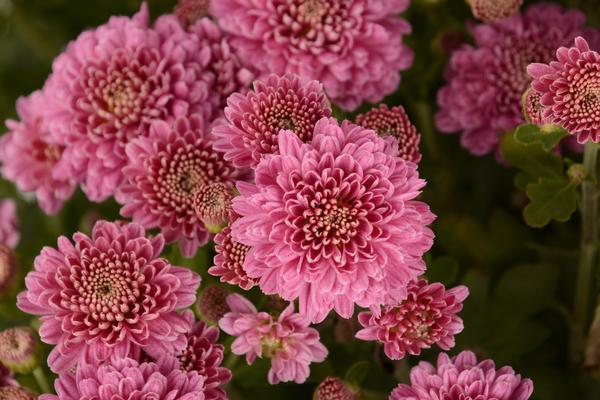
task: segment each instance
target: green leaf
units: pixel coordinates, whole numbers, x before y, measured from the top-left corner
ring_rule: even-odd
[[[366,361],[361,361],[352,365],[348,370],[345,375],[344,380],[349,383],[359,386],[366,376],[369,371],[370,367],[370,363]]]
[[[515,133],[515,140],[525,145],[534,144],[540,144],[546,152],[550,151],[559,143],[561,139],[568,135],[567,131],[559,125],[549,124],[542,127],[532,124],[523,124],[518,127]]]
[[[576,209],[577,203],[577,185],[565,178],[559,179],[553,179],[541,178],[538,183],[529,184],[527,187],[527,195],[531,201],[523,211],[524,218],[527,224],[533,227],[542,227],[546,225],[553,219],[562,222],[567,221]]]
[[[501,144],[501,149],[504,156],[510,164],[526,172],[532,179],[541,177],[552,178],[564,178],[564,172],[563,161],[557,155],[544,151],[542,144],[536,143],[526,145],[516,141],[513,134],[508,133],[504,137]]]

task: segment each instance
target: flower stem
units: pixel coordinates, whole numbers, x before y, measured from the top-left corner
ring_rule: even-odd
[[[45,374],[44,373],[42,369],[38,366],[33,370],[33,374],[36,381],[38,385],[43,393],[52,393],[51,389]]]
[[[596,168],[598,149],[598,145],[589,141],[585,144],[584,153],[584,168],[586,177],[582,184],[580,212],[581,216],[581,229],[580,260],[575,293],[574,314],[572,338],[572,362],[579,364],[585,345],[585,334],[589,311],[590,293],[594,267],[597,258],[598,228],[598,194],[596,186]]]

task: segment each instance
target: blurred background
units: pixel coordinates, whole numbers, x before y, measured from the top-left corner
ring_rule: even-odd
[[[448,50],[471,39],[467,26],[474,22],[466,2],[459,0],[414,0],[405,15],[415,30],[406,40],[416,54],[414,66],[402,75],[403,81],[398,92],[386,99],[388,105],[403,104],[423,137],[421,174],[428,182],[423,197],[438,217],[433,227],[437,237],[435,246],[428,256],[428,278],[452,286],[462,282],[472,291],[462,314],[466,328],[457,338],[457,345],[452,354],[469,348],[481,357],[492,358],[500,365],[510,364],[521,374],[535,381],[534,399],[600,399],[600,373],[569,365],[568,338],[571,305],[578,254],[579,222],[576,215],[569,223],[552,223],[544,229],[529,229],[522,220],[521,210],[527,199],[513,184],[515,171],[498,164],[493,156],[475,157],[459,146],[457,135],[442,135],[434,129],[433,116],[436,110],[435,94],[443,82],[443,70],[449,58]],[[140,0],[81,1],[77,0],[0,0],[0,120],[16,117],[15,100],[42,86],[55,56],[84,29],[104,23],[111,15],[131,15],[139,8]],[[328,375],[367,374],[362,385],[375,396],[387,393],[399,382],[407,382],[409,368],[420,360],[435,360],[438,348],[424,352],[421,358],[410,356],[401,362],[391,363],[374,344],[351,340],[355,323],[330,318],[318,327],[331,355],[325,363],[311,365],[311,377],[305,385],[282,384],[270,387],[265,377],[269,362],[259,361],[251,368],[235,356],[226,360],[235,376],[228,389],[231,399],[309,399],[316,384]],[[119,219],[116,203],[92,204],[79,192],[56,217],[46,217],[30,198],[16,193],[14,185],[1,181],[0,196],[18,199],[22,238],[17,250],[20,266],[17,284],[0,301],[0,330],[10,326],[36,323],[15,308],[15,296],[22,288],[23,277],[32,266],[33,259],[44,245],[54,245],[59,234],[70,235],[77,230],[88,232],[96,219]],[[175,264],[187,265],[203,275],[204,285],[215,280],[205,272],[212,262],[212,248],[206,248],[192,260],[184,260],[173,247],[165,255]],[[598,27],[600,19],[600,3],[596,0],[554,2],[585,11],[590,25]],[[174,0],[149,0],[152,17],[173,10]],[[18,376],[21,381],[37,386],[29,376]],[[251,293],[258,298],[256,287]]]

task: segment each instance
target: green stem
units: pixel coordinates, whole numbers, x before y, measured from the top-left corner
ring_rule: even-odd
[[[586,327],[589,315],[590,292],[594,267],[597,258],[598,228],[598,194],[596,186],[596,167],[598,151],[598,145],[590,141],[585,144],[584,155],[584,166],[586,177],[582,185],[580,213],[581,217],[581,232],[580,259],[575,296],[572,341],[572,362],[580,363],[586,339]]]
[[[433,112],[429,104],[425,101],[418,101],[414,106],[416,117],[419,122],[419,126],[425,147],[431,158],[436,159],[439,153],[435,136],[436,134],[433,122]]]
[[[52,393],[52,391],[49,384],[47,379],[46,376],[41,368],[42,367],[37,367],[33,370],[33,374],[35,379],[38,384],[39,388],[41,389],[42,393]]]

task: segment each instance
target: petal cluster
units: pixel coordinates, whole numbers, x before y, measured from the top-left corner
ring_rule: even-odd
[[[328,377],[320,383],[314,393],[313,400],[356,400],[357,398],[347,385],[339,378],[335,377]]]
[[[189,322],[175,310],[191,306],[194,302],[200,281],[199,276],[186,268],[173,266],[160,255],[164,245],[164,238],[160,235],[148,240],[143,229],[139,224],[123,224],[100,221],[95,224],[91,238],[82,233],[75,233],[72,244],[65,236],[58,239],[58,248],[45,247],[35,261],[35,269],[27,275],[25,281],[27,289],[18,296],[17,304],[20,309],[28,313],[41,316],[40,334],[42,341],[56,346],[50,354],[48,364],[54,372],[64,371],[82,362],[104,360],[113,355],[124,357],[143,349],[149,353],[173,352],[186,344],[182,335],[190,329]]]
[[[225,110],[226,123],[215,127],[214,132],[216,139],[215,148],[225,153],[225,158],[230,161],[237,167],[242,168],[257,165],[263,156],[278,153],[278,135],[281,130],[293,131],[304,143],[311,140],[315,124],[319,119],[332,115],[321,83],[304,79],[296,75],[277,76],[273,74],[264,80],[255,80],[253,90],[244,95],[237,92],[228,98]]]
[[[323,362],[328,353],[321,341],[318,331],[310,327],[308,321],[302,316],[294,312],[294,305],[290,304],[280,315],[276,320],[269,314],[265,312],[258,312],[252,303],[239,294],[230,294],[227,299],[227,303],[231,311],[222,318],[219,323],[220,328],[228,334],[237,337],[232,344],[231,351],[235,354],[246,355],[247,364],[252,364],[256,358],[271,358],[271,368],[268,374],[268,383],[291,382],[304,383],[310,374],[309,365],[314,362]]]
[[[389,400],[429,400],[433,399],[458,400],[476,399],[481,400],[528,400],[534,390],[532,380],[520,378],[511,367],[507,366],[497,369],[493,361],[489,359],[479,362],[474,353],[467,351],[463,351],[457,356],[451,359],[446,353],[440,353],[436,366],[426,362],[421,362],[411,370],[410,377],[411,385],[401,384],[391,393]]]
[[[57,166],[57,176],[81,181],[88,198],[93,201],[102,201],[111,196],[124,180],[122,169],[126,163],[125,146],[131,139],[147,136],[151,122],[156,119],[171,121],[178,117],[199,113],[206,118],[212,116],[219,100],[217,95],[211,90],[215,77],[207,67],[211,60],[210,49],[204,49],[200,37],[185,30],[174,15],[162,15],[151,28],[148,24],[148,10],[144,3],[140,12],[130,19],[125,17],[112,17],[106,24],[81,33],[53,63],[53,70],[46,84],[45,91],[47,95],[47,124],[53,144],[65,146],[63,153],[64,162]]]
[[[159,227],[167,243],[178,242],[183,255],[191,258],[199,247],[207,243],[210,237],[208,230],[196,212],[196,207],[206,208],[210,205],[194,204],[196,194],[203,186],[219,183],[232,188],[235,180],[239,177],[239,172],[223,159],[223,155],[213,150],[213,142],[204,125],[201,115],[193,115],[189,118],[179,118],[172,124],[162,121],[156,121],[151,124],[148,136],[132,140],[126,147],[128,163],[123,172],[126,179],[117,196],[117,200],[122,204],[121,215],[131,218],[148,229]]]
[[[366,128],[376,131],[382,137],[391,136],[397,140],[398,144],[398,156],[408,161],[419,163],[421,156],[419,149],[420,135],[410,120],[403,106],[395,106],[390,109],[386,104],[382,104],[378,107],[375,107],[365,114],[361,114],[356,117],[356,123]]]
[[[346,110],[353,110],[366,100],[373,103],[381,101],[384,96],[395,91],[400,81],[400,71],[409,68],[413,59],[412,51],[402,42],[402,36],[411,32],[410,24],[397,15],[408,7],[410,0],[394,0],[374,2],[363,0],[259,0],[250,2],[245,0],[221,0],[211,2],[211,13],[218,18],[220,26],[234,37],[234,42],[244,63],[256,66],[263,76],[272,72],[278,74],[293,73],[322,82],[329,97]]]
[[[426,349],[436,344],[445,351],[453,347],[455,343],[454,336],[463,330],[463,322],[456,314],[462,310],[462,303],[468,295],[468,289],[464,286],[458,286],[447,291],[441,283],[428,284],[425,279],[419,279],[410,283],[408,287],[408,297],[396,306],[385,305],[379,313],[363,312],[359,314],[358,319],[364,329],[357,333],[356,337],[363,340],[374,340],[383,344],[385,353],[390,359],[397,360],[404,358],[406,354],[419,355],[422,349]]]
[[[345,318],[352,316],[355,304],[366,307],[397,303],[406,297],[408,283],[426,268],[421,256],[432,246],[433,232],[427,227],[435,218],[426,204],[414,200],[426,182],[418,177],[416,165],[397,157],[397,145],[381,138],[373,131],[345,121],[341,126],[333,119],[323,118],[316,124],[311,144],[305,144],[293,132],[281,131],[278,138],[279,155],[264,158],[255,170],[255,184],[238,183],[239,196],[233,199],[233,209],[242,216],[232,224],[233,239],[249,247],[244,268],[249,277],[259,279],[261,289],[267,294],[278,294],[288,302],[299,298],[300,312],[314,322],[322,321],[332,309]]]
[[[577,135],[578,143],[583,143],[589,140],[596,142],[600,141],[600,53],[591,50],[586,40],[582,37],[577,37],[573,47],[560,47],[556,53],[556,60],[548,64],[536,63],[528,66],[528,72],[533,79],[532,88],[541,94],[540,102],[544,109],[543,118],[561,125],[572,134]]]
[[[62,373],[55,383],[55,388],[58,395],[43,395],[38,398],[42,400],[84,400],[107,399],[158,399],[181,400],[205,400],[205,383],[203,375],[193,374],[187,374],[178,368],[175,359],[167,358],[157,362],[142,363],[130,358],[115,358],[109,363],[98,365],[90,364],[80,365],[74,373],[69,371]]]
[[[436,123],[439,130],[445,133],[461,132],[461,145],[475,155],[483,155],[497,150],[501,135],[524,122],[521,109],[521,97],[530,85],[531,80],[527,73],[527,66],[531,63],[549,62],[558,47],[570,44],[576,36],[597,33],[585,28],[585,15],[579,11],[565,10],[557,5],[541,3],[531,6],[524,12],[498,22],[478,25],[472,28],[475,45],[464,45],[453,53],[446,74],[447,84],[438,91],[438,103],[441,109],[436,116]]]
[[[485,22],[492,22],[501,20],[510,16],[518,12],[519,9],[523,3],[523,0],[468,0],[472,10],[473,15],[477,18]]]
[[[17,112],[21,121],[9,120],[5,123],[9,130],[0,141],[0,162],[2,162],[2,176],[6,179],[15,183],[18,189],[23,192],[34,192],[43,211],[49,214],[56,214],[62,207],[63,203],[73,195],[77,183],[73,178],[57,176],[57,166],[62,158],[64,146],[50,143],[48,128],[44,122],[44,116],[47,106],[45,95],[42,91],[37,91],[26,97],[21,97],[17,102]]]

